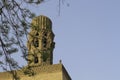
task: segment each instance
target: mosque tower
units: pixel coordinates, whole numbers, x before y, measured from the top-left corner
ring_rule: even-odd
[[[54,36],[54,35],[52,31],[52,23],[50,19],[48,17],[44,16],[39,16],[35,18],[34,18],[32,22],[32,26],[31,31],[30,31],[27,45],[28,49],[28,65],[32,66],[32,65],[36,66],[41,65],[53,64],[53,51],[55,44],[54,40],[53,42]]]
[[[17,74],[19,79],[17,80],[72,80],[64,66],[61,61],[57,64],[53,64],[53,50],[55,46],[55,42],[53,41],[54,39],[54,35],[52,31],[52,24],[51,20],[47,17],[42,15],[43,16],[39,16],[35,18],[34,18],[31,24],[32,25],[31,28],[28,38],[27,46],[28,50],[28,65],[27,65],[19,70],[14,70]],[[9,71],[7,72],[0,72],[0,80],[13,80],[13,76]],[[29,69],[26,67],[30,67],[29,71],[26,72],[30,74],[28,75],[23,74],[25,73],[24,70]]]

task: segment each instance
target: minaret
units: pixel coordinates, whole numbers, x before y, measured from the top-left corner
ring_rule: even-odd
[[[17,77],[13,75],[11,75],[9,71],[5,72],[0,72],[0,80],[13,80],[13,77],[15,77],[19,79],[20,77],[20,80],[72,80],[67,71],[62,63],[61,59],[58,64],[53,64],[53,52],[54,46],[55,44],[53,40],[54,40],[54,35],[52,31],[52,23],[50,19],[45,16],[39,16],[35,18],[34,18],[31,24],[31,28],[28,38],[27,46],[28,48],[28,58],[27,56],[28,61],[28,65],[19,70],[14,70],[13,72],[15,71],[16,73],[14,74],[18,76]]]
[[[28,37],[28,41],[27,45],[28,49],[28,65],[32,66],[45,65],[49,65],[53,63],[53,51],[55,43],[54,44],[53,38],[54,40],[54,35],[52,31],[52,23],[50,19],[48,17],[44,16],[39,16],[35,18],[32,20],[32,24],[31,28],[32,27]]]

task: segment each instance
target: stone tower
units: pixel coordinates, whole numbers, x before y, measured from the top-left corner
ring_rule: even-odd
[[[32,22],[32,26],[31,31],[30,31],[27,45],[28,49],[28,65],[32,66],[36,66],[46,64],[52,64],[53,62],[53,56],[52,58],[53,54],[53,51],[55,43],[54,44],[53,38],[54,40],[54,35],[52,31],[52,23],[50,19],[45,16],[39,16],[35,18],[34,18]]]
[[[61,61],[57,64],[53,64],[53,51],[55,44],[53,40],[54,39],[54,35],[52,31],[52,23],[50,19],[45,16],[39,16],[35,18],[34,18],[31,24],[32,24],[30,32],[28,38],[27,46],[28,48],[28,65],[26,65],[26,66],[19,70],[13,70],[19,75],[17,76],[21,79],[19,80],[71,80],[71,78],[68,73],[64,66],[61,62]],[[8,72],[0,72],[0,80],[13,80],[13,75]],[[29,71],[26,72],[28,73],[30,72],[29,76],[24,74],[24,70],[28,67],[30,66],[31,67]]]

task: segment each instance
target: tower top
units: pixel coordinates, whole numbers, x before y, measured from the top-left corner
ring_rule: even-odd
[[[29,32],[29,37],[27,45],[28,49],[28,57],[30,62],[28,62],[28,65],[39,66],[37,65],[46,64],[52,64],[53,62],[53,52],[54,46],[55,44],[53,40],[54,40],[54,35],[52,31],[52,23],[50,19],[47,17],[42,15],[37,17],[36,17],[33,19],[31,24],[32,24],[30,34]]]
[[[52,21],[47,17],[43,15],[39,15],[41,16],[36,17],[32,20],[32,24],[33,28],[37,28],[37,30],[42,28],[51,29],[52,29]]]

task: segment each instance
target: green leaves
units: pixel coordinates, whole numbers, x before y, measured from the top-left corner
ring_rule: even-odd
[[[31,67],[29,66],[23,69],[24,74],[30,76],[34,76],[35,74]]]
[[[3,61],[0,61],[0,65],[3,64]]]
[[[2,8],[0,8],[0,16],[2,13]]]
[[[0,49],[0,58],[3,54],[3,53]]]
[[[13,48],[6,51],[10,54],[11,54],[19,51],[18,50],[17,48]]]
[[[26,2],[30,4],[34,3],[35,4],[39,4],[45,0],[26,0]]]
[[[36,16],[34,13],[30,13],[32,14],[28,17],[32,19],[33,18]]]
[[[43,1],[45,0],[37,0],[36,3],[37,4],[39,4]]]
[[[23,19],[21,22],[21,26],[27,26],[27,24]]]
[[[4,67],[2,67],[3,69],[7,71],[7,70],[8,66],[11,71],[12,76],[13,74],[13,79],[15,80],[19,80],[20,78],[18,77],[16,72],[12,70],[15,70],[19,68],[20,68],[20,67],[16,61],[15,62],[14,57],[11,57],[11,54],[18,52],[18,50],[21,50],[21,52],[23,56],[23,58],[25,58],[26,60],[27,49],[25,45],[25,40],[22,40],[26,38],[28,33],[30,26],[31,28],[30,21],[34,16],[35,18],[35,14],[31,12],[28,8],[24,7],[24,5],[29,4],[39,4],[44,0],[0,0],[0,57],[4,58],[4,61],[0,61],[0,65],[1,65]],[[30,74],[30,75],[34,75],[33,74],[30,69],[30,71],[24,72]],[[3,64],[7,64],[7,65],[7,68],[5,67],[4,66],[6,66],[6,65]],[[35,29],[38,29],[38,27],[35,27]],[[45,59],[46,61],[46,58],[44,55]]]

